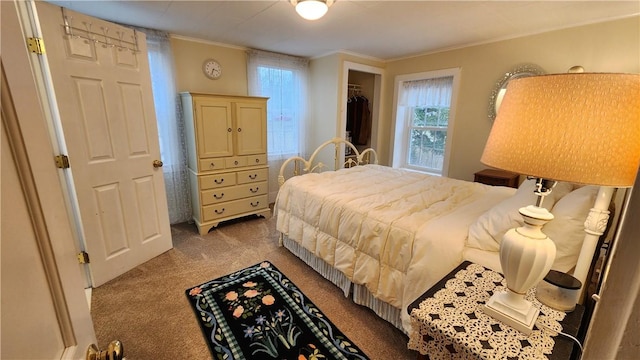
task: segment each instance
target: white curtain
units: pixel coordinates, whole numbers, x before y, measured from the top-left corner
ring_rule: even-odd
[[[267,136],[270,189],[269,190],[269,201],[274,202],[278,189],[277,177],[282,163],[289,157],[297,155],[303,156],[305,133],[305,128],[308,121],[308,59],[256,50],[248,50],[247,55],[247,71],[249,95],[268,97],[267,110]]]
[[[146,34],[152,87],[159,135],[161,156],[169,213],[170,224],[174,224],[191,220],[191,207],[186,156],[186,143],[180,105],[176,91],[174,72],[173,56],[168,33],[156,30],[136,28]]]
[[[453,76],[446,77],[408,81],[403,82],[403,86],[400,92],[398,103],[399,106],[413,107],[418,106],[422,107],[426,106],[449,107],[451,102],[453,81]]]

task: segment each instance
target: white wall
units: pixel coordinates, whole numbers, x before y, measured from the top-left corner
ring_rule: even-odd
[[[228,45],[224,45],[182,37],[171,37],[171,44],[174,60],[177,92],[196,92],[233,95],[248,95],[246,52],[245,48]],[[202,70],[202,63],[209,58],[215,58],[222,66],[222,75],[218,80],[207,79]]]
[[[601,292],[601,300],[597,305],[590,326],[586,341],[584,359],[637,359],[640,351],[640,265],[640,221],[640,177],[637,179],[626,210],[623,215],[623,223],[615,241],[614,249],[606,279]]]
[[[451,68],[462,68],[461,83],[453,137],[453,149],[450,160],[449,177],[472,181],[474,172],[486,167],[479,161],[492,124],[487,116],[490,95],[496,83],[504,74],[520,64],[527,63],[537,64],[548,73],[563,73],[575,65],[581,65],[589,72],[617,72],[640,73],[640,16],[629,18],[608,22],[577,27],[524,37],[388,62],[386,68],[387,72],[386,93],[391,95],[383,97],[385,104],[381,119],[380,131],[389,135],[379,137],[390,141],[394,126],[391,122],[392,115],[393,78],[399,75]],[[383,164],[391,158],[387,150],[391,147],[383,143],[378,145]]]
[[[342,65],[338,54],[333,55],[310,61],[310,107],[311,117],[310,140],[308,149],[312,150],[325,141],[330,139],[336,136],[339,122],[339,100],[341,95],[340,91],[342,82],[341,79]]]
[[[506,73],[521,63],[535,63],[548,73],[565,72],[572,66],[581,64],[587,71],[640,73],[640,16],[608,22],[588,25],[503,41],[385,62],[361,57],[351,54],[337,53],[311,60],[311,128],[308,132],[308,150],[312,150],[322,142],[339,134],[340,106],[347,95],[346,89],[342,89],[343,63],[347,61],[383,68],[385,72],[382,77],[381,108],[377,133],[377,148],[381,164],[390,164],[393,129],[393,82],[394,76],[457,67],[462,67],[459,107],[452,141],[454,147],[451,155],[449,177],[473,181],[473,173],[485,167],[479,160],[491,127],[491,122],[487,116],[490,95],[497,81]],[[171,41],[173,47],[178,91],[193,91],[239,95],[247,95],[246,57],[245,48],[174,37]],[[209,80],[202,74],[201,65],[206,57],[217,58],[223,65],[223,77],[219,80]]]

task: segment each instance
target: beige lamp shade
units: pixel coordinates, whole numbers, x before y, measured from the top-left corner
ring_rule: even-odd
[[[640,74],[582,73],[568,73],[522,78],[510,81],[505,96],[495,120],[480,162],[489,166],[539,178],[576,183],[620,187],[632,186],[640,164]]]

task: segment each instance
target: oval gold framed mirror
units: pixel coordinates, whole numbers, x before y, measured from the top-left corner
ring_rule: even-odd
[[[493,121],[497,115],[500,104],[506,92],[507,86],[510,80],[523,77],[535,76],[544,74],[544,70],[534,64],[524,64],[518,66],[511,71],[506,73],[499,81],[497,81],[490,98],[488,116],[491,121]]]

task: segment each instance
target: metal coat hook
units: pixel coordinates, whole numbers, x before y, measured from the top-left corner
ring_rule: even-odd
[[[110,41],[110,37],[108,36],[109,28],[107,27],[100,27],[103,33],[104,38],[105,40],[102,46],[105,48],[111,47],[115,47],[115,44],[112,44]]]
[[[64,7],[62,10],[62,14],[64,34],[70,38],[84,39],[85,44],[96,43],[101,43],[103,48],[117,47],[119,52],[128,50],[135,54],[139,52],[137,40],[137,33],[134,29],[132,35],[130,35],[132,41],[126,40],[125,38],[126,32],[116,30],[116,36],[110,35],[109,33],[111,29],[106,26],[100,26],[100,31],[93,32],[93,23],[89,21],[82,21],[84,29],[75,27],[73,25],[73,17],[66,14]]]

